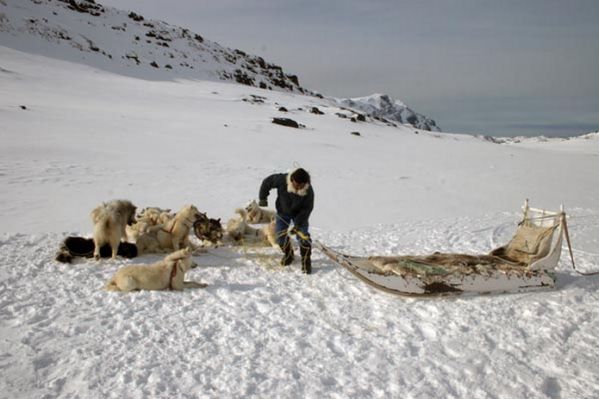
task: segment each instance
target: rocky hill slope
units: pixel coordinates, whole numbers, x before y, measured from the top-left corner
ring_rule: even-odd
[[[162,21],[149,20],[137,13],[104,6],[91,0],[0,0],[0,44],[17,50],[85,64],[122,75],[151,80],[166,80],[189,79],[195,80],[228,81],[264,89],[280,90],[322,97],[318,94],[301,86],[297,76],[286,72],[279,66],[238,49],[227,48],[185,28],[174,26]],[[349,111],[359,118],[365,116],[382,121],[390,125],[405,124],[424,130],[436,131],[440,130],[434,121],[410,109],[400,101],[378,94],[367,97],[347,99],[329,98],[333,104]]]
[[[285,73],[280,66],[265,61],[262,57],[250,55],[240,50],[227,48],[187,29],[171,25],[163,21],[149,20],[138,14],[100,5],[92,0],[0,0],[0,45],[66,60],[79,62],[118,73],[148,79],[174,79],[179,78],[232,81],[265,89],[280,89],[308,94],[312,93],[300,86],[297,76]]]

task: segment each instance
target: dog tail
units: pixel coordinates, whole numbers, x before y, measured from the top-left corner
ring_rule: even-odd
[[[91,212],[91,216],[93,223],[107,229],[111,228],[112,217],[111,213],[107,209],[107,208],[104,204],[97,207]]]
[[[105,204],[102,204],[93,209],[90,214],[93,223],[96,224],[100,221],[105,212]]]

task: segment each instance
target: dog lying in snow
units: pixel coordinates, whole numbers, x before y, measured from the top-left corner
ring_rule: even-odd
[[[185,274],[191,267],[192,264],[190,248],[186,248],[167,255],[164,259],[151,265],[130,265],[119,269],[106,285],[105,289],[109,291],[119,291],[128,292],[138,290],[166,290],[168,289],[181,291],[185,288],[203,288],[207,286],[206,284],[188,281],[184,281]]]
[[[110,245],[112,253],[112,259],[116,258],[118,248],[122,238],[126,238],[126,226],[135,223],[135,216],[136,208],[130,201],[124,200],[115,200],[101,204],[91,211],[91,218],[94,225],[93,237],[94,245],[94,257],[100,260],[100,248],[106,244]]]
[[[276,212],[272,210],[266,209],[259,206],[257,202],[254,200],[245,207],[247,214],[247,222],[251,224],[270,223],[276,216]]]
[[[260,228],[254,228],[250,226],[247,221],[247,213],[245,209],[238,208],[234,211],[241,217],[230,219],[227,223],[226,228],[225,241],[236,245],[249,244],[257,245],[255,244],[269,245],[278,248],[278,244],[276,239],[275,224],[274,218],[270,223]]]
[[[170,220],[166,223],[150,227],[140,234],[136,241],[140,254],[151,253],[160,253],[176,251],[185,247],[190,247],[194,250],[198,249],[189,242],[189,233],[194,224],[199,219],[207,216],[199,212],[197,208],[193,205],[186,205]]]
[[[127,238],[131,241],[135,242],[141,233],[145,233],[150,227],[168,223],[176,215],[169,209],[164,209],[156,207],[149,207],[142,209],[136,217],[136,223],[126,227]]]

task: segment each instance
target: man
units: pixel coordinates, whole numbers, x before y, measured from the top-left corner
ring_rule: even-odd
[[[290,265],[294,259],[294,252],[287,232],[292,222],[300,247],[302,273],[311,274],[311,239],[308,231],[309,225],[309,218],[313,208],[314,200],[314,193],[310,181],[310,175],[301,167],[287,174],[281,173],[271,175],[264,179],[261,185],[259,193],[259,206],[267,206],[267,198],[271,189],[277,189],[278,196],[276,202],[276,231],[278,243],[284,254],[280,264],[285,266]]]

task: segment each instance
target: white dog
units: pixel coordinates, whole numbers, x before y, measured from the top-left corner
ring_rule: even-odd
[[[247,222],[251,224],[270,223],[276,216],[276,212],[272,210],[266,209],[259,206],[257,202],[254,200],[248,204],[245,209],[247,213]]]
[[[203,216],[194,205],[186,205],[167,223],[154,226],[149,228],[144,232],[140,234],[136,242],[139,253],[156,253],[177,251],[181,248],[190,247],[195,250],[196,248],[189,242],[189,234],[195,222]]]
[[[261,228],[252,228],[247,222],[247,213],[245,209],[238,208],[235,211],[241,218],[233,218],[228,221],[226,227],[226,240],[235,244],[256,244],[269,245],[278,248],[275,229],[275,220],[273,219],[270,223],[265,225]]]
[[[94,250],[94,257],[100,260],[100,248],[105,244],[109,244],[111,248],[113,260],[116,257],[119,244],[122,238],[126,238],[126,226],[135,223],[135,216],[136,208],[130,201],[124,200],[115,200],[102,204],[92,210],[91,216],[94,226],[93,239],[95,247]]]
[[[185,273],[190,269],[192,264],[190,248],[186,248],[167,255],[164,259],[151,265],[134,265],[126,266],[118,270],[105,286],[105,289],[109,291],[119,291],[128,292],[136,290],[166,290],[168,289],[181,291],[185,288],[203,288],[207,286],[206,284],[194,282],[184,282]]]

